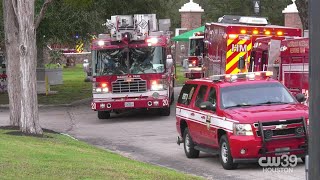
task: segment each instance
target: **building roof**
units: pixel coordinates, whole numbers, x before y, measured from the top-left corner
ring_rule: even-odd
[[[298,13],[298,10],[296,4],[295,5],[295,0],[292,0],[293,3],[287,6],[282,12],[283,13]]]
[[[200,26],[202,27],[199,27],[195,29],[191,30],[181,34],[181,35],[176,36],[171,39],[174,41],[189,41],[189,37],[193,36],[193,33],[198,32],[204,32],[204,28],[205,30],[204,26]]]
[[[193,2],[193,0],[189,0],[191,1],[187,3],[182,6],[179,10],[179,12],[204,12],[204,8],[203,10],[202,7],[198,4]]]

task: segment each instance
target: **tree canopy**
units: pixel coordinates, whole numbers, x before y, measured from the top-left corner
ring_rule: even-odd
[[[73,44],[78,40],[76,37],[83,39],[88,38],[88,34],[93,33],[102,33],[105,29],[102,25],[111,15],[122,14],[152,13],[157,14],[157,19],[170,18],[171,20],[171,27],[172,29],[180,27],[180,14],[178,10],[189,0],[130,0],[132,1],[122,0],[55,0],[48,8],[44,18],[37,30],[37,36],[41,42],[60,42]],[[253,12],[253,5],[252,0],[193,0],[201,5],[205,12],[203,15],[203,23],[208,22],[214,22],[220,17],[226,14],[231,15],[255,15]],[[272,24],[283,25],[284,20],[282,11],[287,5],[291,3],[291,0],[269,0],[267,1],[261,1],[261,16],[268,17]],[[3,42],[3,27],[2,6],[0,6],[0,42]],[[36,0],[35,8],[36,10],[36,14],[38,14],[44,1],[42,0]]]

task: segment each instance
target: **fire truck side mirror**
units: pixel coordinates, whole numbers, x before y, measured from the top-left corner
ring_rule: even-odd
[[[243,56],[241,56],[238,61],[238,69],[242,70],[243,69],[245,68],[245,60]]]
[[[296,97],[297,101],[301,103],[305,101],[306,99],[305,95],[301,93],[297,93],[299,94],[296,94]]]
[[[207,110],[216,111],[216,106],[210,102],[209,101],[205,101],[205,102],[200,103],[200,109],[203,110]]]

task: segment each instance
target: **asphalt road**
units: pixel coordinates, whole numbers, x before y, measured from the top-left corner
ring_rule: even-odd
[[[77,139],[85,141],[96,146],[114,151],[130,158],[171,168],[181,171],[206,177],[208,179],[219,179],[223,180],[232,179],[249,179],[292,180],[305,179],[304,165],[300,163],[293,170],[293,172],[265,172],[260,168],[258,164],[252,164],[240,165],[238,169],[229,171],[223,169],[219,161],[218,156],[214,156],[203,153],[200,153],[200,157],[196,159],[190,159],[186,158],[183,148],[183,144],[179,146],[175,143],[177,134],[175,126],[175,106],[171,106],[171,116],[167,117],[159,116],[155,111],[129,111],[118,115],[112,114],[112,118],[108,120],[98,120],[96,112],[91,111],[89,104],[71,108],[41,108],[40,113],[41,127],[69,134]],[[0,126],[8,125],[9,114],[8,110],[0,109]],[[176,89],[176,99],[180,88]]]

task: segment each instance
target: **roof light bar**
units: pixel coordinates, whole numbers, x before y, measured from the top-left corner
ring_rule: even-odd
[[[273,72],[271,71],[261,71],[257,72],[252,72],[244,73],[232,74],[216,75],[210,76],[210,79],[216,82],[217,81],[228,81],[232,82],[238,80],[238,79],[242,79],[255,80],[257,78],[264,78],[273,76]]]

